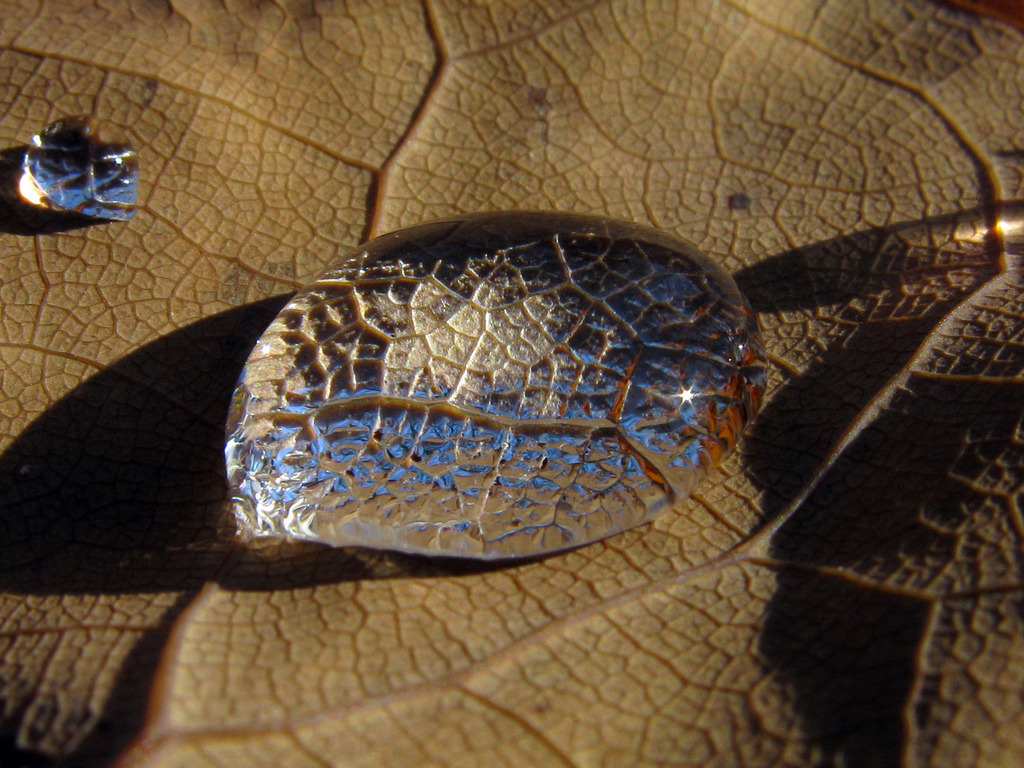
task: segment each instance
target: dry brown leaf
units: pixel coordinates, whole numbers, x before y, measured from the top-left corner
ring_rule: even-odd
[[[0,275],[0,516],[0,641],[1,763],[141,766],[357,766],[1012,765],[1024,746],[1024,235],[1023,45],[1013,29],[927,2],[690,2],[470,0],[19,2],[5,6],[0,42],[3,156]],[[222,426],[232,385],[250,346],[288,293],[361,238],[455,211],[551,207],[644,220],[688,238],[733,270],[760,317],[774,368],[769,397],[744,446],[684,507],[639,530],[541,561],[494,567],[301,546],[246,550],[234,544],[222,477]],[[130,223],[67,230],[9,200],[19,145],[52,118],[94,110],[127,131],[142,156],[142,208]]]

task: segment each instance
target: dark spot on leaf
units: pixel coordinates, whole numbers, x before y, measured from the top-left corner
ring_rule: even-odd
[[[152,79],[148,79],[144,82],[141,102],[143,107],[148,107],[153,101],[157,93],[159,86],[158,82]]]
[[[528,85],[527,92],[528,101],[540,117],[544,117],[550,111],[551,105],[547,98],[547,89]]]
[[[752,203],[751,197],[745,192],[738,192],[730,195],[728,199],[728,206],[730,210],[739,211],[749,210]]]

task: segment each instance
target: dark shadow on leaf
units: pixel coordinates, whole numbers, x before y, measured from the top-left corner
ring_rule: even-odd
[[[920,379],[901,390],[879,418],[847,449],[815,492],[776,533],[769,553],[775,558],[804,565],[809,571],[783,575],[769,606],[760,648],[768,665],[793,686],[796,707],[808,736],[831,756],[842,754],[841,764],[852,766],[896,765],[905,745],[894,737],[906,721],[912,687],[924,674],[921,658],[931,605],[887,591],[855,586],[812,572],[817,567],[849,571],[890,586],[965,592],[981,587],[984,576],[1021,573],[1024,563],[1013,527],[1011,501],[997,492],[987,497],[983,487],[1003,482],[1007,469],[1005,447],[1018,445],[1024,422],[1019,409],[1019,385]]]
[[[28,236],[65,232],[97,225],[111,225],[109,221],[89,217],[70,211],[50,210],[27,202],[20,196],[19,185],[22,174],[22,163],[28,146],[17,146],[0,151],[0,233]]]
[[[843,580],[788,568],[779,574],[776,596],[767,615],[760,642],[760,652],[792,688],[805,739],[827,756],[825,762],[812,764],[886,768],[897,765],[903,750],[903,712],[913,684],[913,650],[919,646],[930,608],[926,603],[888,593],[870,591]]]
[[[991,392],[972,404],[971,386],[961,384],[961,392],[898,392],[893,402],[848,449],[808,501],[774,533],[770,551],[772,558],[801,566],[783,572],[768,608],[759,648],[767,667],[789,688],[805,735],[824,755],[822,765],[883,766],[901,763],[906,706],[917,672],[916,661],[928,614],[923,604],[911,598],[854,584],[813,570],[848,571],[876,581],[927,569],[926,563],[954,561],[955,537],[943,535],[936,518],[953,527],[966,490],[949,479],[958,446],[986,411]],[[998,244],[988,236],[985,216],[976,211],[920,222],[865,231],[778,255],[738,274],[737,281],[759,315],[774,314],[772,347],[804,371],[798,377],[779,371],[784,380],[750,430],[745,443],[749,474],[763,490],[765,523],[775,519],[807,483],[858,414],[905,367],[941,320],[999,270]],[[993,418],[1001,425],[1012,415],[1005,411]],[[922,519],[925,510],[934,508],[935,519]]]

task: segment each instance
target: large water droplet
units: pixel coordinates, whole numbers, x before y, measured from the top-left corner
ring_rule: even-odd
[[[89,116],[72,116],[53,122],[33,137],[25,156],[19,190],[25,202],[57,210],[74,212],[88,217],[112,220],[127,220],[134,214],[138,183],[138,162],[136,153],[127,142],[110,142],[101,140],[99,121]]]
[[[240,378],[228,424],[227,465],[241,533],[483,559],[532,556],[584,544],[638,525],[685,499],[696,482],[731,450],[759,406],[765,383],[765,362],[754,317],[730,276],[689,244],[647,227],[596,217],[547,213],[511,213],[458,217],[386,235],[347,255],[291,300],[257,343]]]

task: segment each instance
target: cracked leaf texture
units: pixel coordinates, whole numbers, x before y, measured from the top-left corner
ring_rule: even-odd
[[[1018,29],[926,0],[696,0],[469,0],[210,2],[192,0],[18,0],[5,6],[0,41],[0,516],[0,765],[160,766],[1015,766],[1024,747],[1024,166],[1024,46]],[[235,543],[221,457],[230,392],[251,346],[290,294],[363,239],[437,216],[506,209],[561,210],[638,220],[692,241],[732,273],[758,316],[771,369],[765,402],[742,445],[687,502],[639,529],[537,561],[484,565],[298,544],[245,547]],[[129,224],[72,228],[25,209],[13,195],[19,146],[54,118],[93,111],[123,130],[140,153],[140,209]]]

